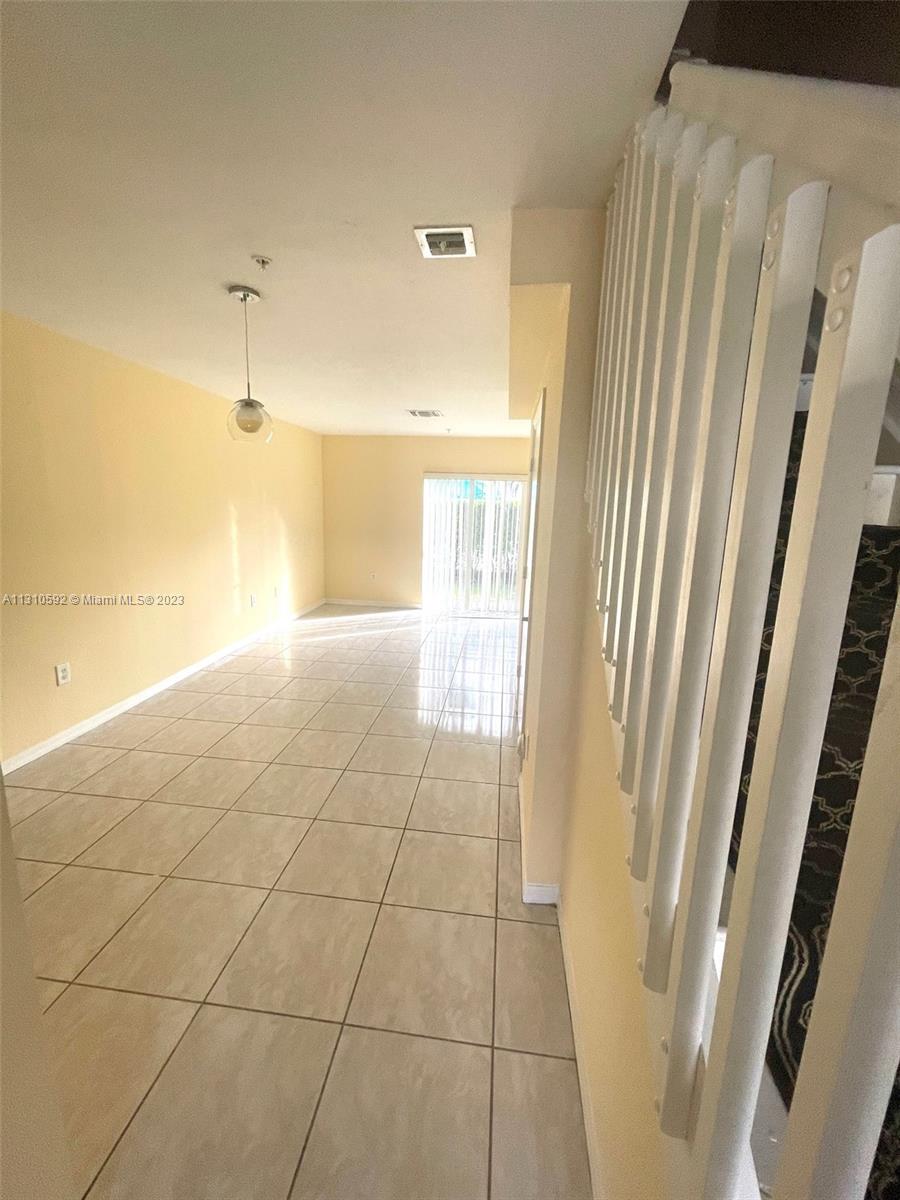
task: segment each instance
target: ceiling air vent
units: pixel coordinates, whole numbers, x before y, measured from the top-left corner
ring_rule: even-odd
[[[443,413],[439,410],[407,410],[411,416],[419,418],[433,418],[442,417]]]
[[[429,258],[474,257],[476,253],[473,228],[469,226],[443,227],[417,227],[414,231],[423,256]]]

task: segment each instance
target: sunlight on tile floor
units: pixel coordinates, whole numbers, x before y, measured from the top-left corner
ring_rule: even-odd
[[[319,610],[9,775],[7,793],[36,972],[76,1166],[77,1198],[145,1200],[587,1200],[590,1190],[556,909],[522,904],[513,720],[516,622],[329,607]]]

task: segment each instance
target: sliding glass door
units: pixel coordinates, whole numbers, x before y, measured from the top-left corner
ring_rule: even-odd
[[[430,610],[475,615],[515,615],[518,609],[519,574],[525,477],[492,477],[428,475],[424,479],[423,530],[423,606]]]

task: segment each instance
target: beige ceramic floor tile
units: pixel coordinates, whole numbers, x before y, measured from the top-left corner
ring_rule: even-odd
[[[399,685],[391,694],[386,703],[386,707],[418,709],[422,711],[437,710],[441,709],[447,694],[447,688],[432,688],[421,686]]]
[[[495,914],[497,843],[492,839],[406,830],[385,897],[387,903],[490,916]]]
[[[220,693],[205,698],[202,703],[191,712],[192,719],[227,722],[233,724],[245,720],[264,703],[263,697]]]
[[[16,865],[21,896],[24,901],[46,882],[63,869],[62,864],[23,860],[19,860]]]
[[[266,767],[263,772],[241,797],[235,805],[234,809],[297,817],[315,818],[341,774],[339,769],[298,766],[274,763]]]
[[[203,999],[266,896],[264,891],[256,889],[170,878],[90,965],[83,977],[83,982],[187,999]],[[34,897],[39,899],[46,887]]]
[[[395,737],[371,734],[366,736],[350,763],[351,770],[416,776],[420,775],[431,743],[429,738],[415,738]]]
[[[336,1026],[274,1015],[205,1007],[197,1016],[90,1193],[95,1200],[285,1200],[328,1066],[338,1031]]]
[[[182,717],[194,710],[208,697],[207,693],[193,693],[172,688],[158,693],[130,709],[129,713],[136,715],[149,715],[161,717],[175,718]]]
[[[454,741],[495,745],[500,745],[504,735],[511,729],[511,722],[507,719],[496,715],[453,711],[447,711],[443,716],[436,733],[436,740]]]
[[[5,787],[5,793],[11,826],[16,825],[58,798],[62,793],[54,791],[14,787]]]
[[[369,731],[374,734],[405,737],[416,737],[430,739],[434,733],[440,716],[439,711],[402,708],[384,708],[380,713]]]
[[[501,751],[501,771],[500,780],[503,785],[508,786],[515,786],[518,784],[519,772],[519,761],[517,751],[509,746],[504,746]]]
[[[174,685],[174,689],[198,693],[217,693],[225,689],[236,677],[232,674],[222,671],[201,670]]]
[[[139,806],[136,802],[123,799],[73,794],[65,794],[15,827],[11,834],[16,857],[61,863],[68,863]]]
[[[76,1189],[79,1197],[91,1182],[193,1017],[197,1007],[189,1003],[72,985],[52,1007],[44,1019],[74,1170]]]
[[[362,900],[377,901],[381,900],[401,836],[400,830],[374,826],[316,820],[276,884],[279,889]]]
[[[267,762],[273,761],[297,733],[293,728],[244,724],[237,726],[216,744],[209,752],[210,757]]]
[[[158,803],[149,801],[143,803],[129,816],[83,853],[77,861],[84,865],[164,875],[170,873],[221,817],[221,812],[211,808]]]
[[[288,682],[278,694],[278,698],[325,702],[333,696],[340,686],[340,681],[319,679],[295,678]]]
[[[259,887],[272,887],[311,823],[304,819],[232,810],[225,814],[173,873],[182,877]]]
[[[74,740],[75,744],[81,744],[126,749],[133,749],[153,735],[166,728],[171,722],[171,718],[155,715],[143,715],[126,712],[115,717]]]
[[[266,675],[281,676],[285,682],[292,678],[299,677],[303,675],[307,663],[286,655],[278,655],[268,659],[260,660],[254,673]]]
[[[521,843],[506,840],[501,843],[499,850],[498,895],[498,915],[502,918],[551,925],[557,925],[557,910],[555,905],[545,904],[525,904],[522,899],[521,860]]]
[[[348,1016],[353,1023],[473,1042],[490,1043],[491,1033],[492,979],[494,949],[494,922],[487,918],[413,909],[382,907]]]
[[[238,677],[225,688],[222,694],[255,697],[262,699],[268,698],[281,693],[288,681],[282,676],[271,676],[255,673]]]
[[[545,1200],[549,1197],[563,1197],[567,1200],[592,1200],[592,1193],[576,1067],[574,1062],[497,1050],[495,1057],[493,1089],[492,1200]]]
[[[453,680],[453,671],[451,667],[439,668],[435,666],[411,666],[404,671],[400,682],[405,686],[419,687],[448,688]]]
[[[366,662],[368,655],[367,651],[358,649],[338,647],[325,650],[319,657],[320,662],[335,662],[349,664],[355,667]]]
[[[424,1200],[484,1200],[487,1190],[490,1054],[487,1049],[370,1030],[347,1028],[343,1034],[290,1200]]]
[[[395,666],[404,669],[412,662],[412,655],[408,652],[384,650],[379,649],[372,652],[367,660],[369,664],[379,666]]]
[[[297,665],[303,667],[303,678],[310,678],[327,679],[337,681],[345,681],[349,679],[355,668],[353,664],[326,662],[319,660],[311,663],[301,663]]]
[[[547,926],[499,920],[497,934],[496,1005],[495,1043],[499,1046],[542,1054],[571,1057],[574,1053],[565,978],[558,930]]]
[[[78,973],[125,922],[159,884],[158,877],[68,866],[30,897],[23,906],[30,935],[35,974],[57,979],[73,979]]]
[[[486,837],[497,837],[497,787],[493,784],[437,779],[421,779],[408,823],[410,828]]]
[[[279,757],[278,762],[300,765],[339,768],[345,768],[362,740],[362,735],[353,733],[318,730],[304,730],[297,734]]]
[[[415,777],[364,772],[346,771],[335,786],[319,815],[323,819],[355,823],[401,827],[405,824],[413,799],[417,782]]]
[[[451,741],[434,741],[423,773],[427,777],[499,784],[500,747]]]
[[[319,710],[321,706],[319,701],[284,698],[279,697],[268,700],[247,719],[250,724],[274,726],[296,729],[303,728]]]
[[[367,661],[356,669],[348,682],[361,682],[396,685],[400,680],[403,673],[403,667],[385,665]]]
[[[450,689],[447,695],[445,705],[446,711],[456,711],[468,713],[477,713],[502,717],[504,713],[503,697],[501,693],[486,692],[455,687]]]
[[[284,892],[271,893],[212,992],[211,1001],[336,1021],[343,1020],[378,909],[376,904]]]
[[[394,685],[389,683],[378,683],[355,680],[349,680],[341,684],[333,696],[334,700],[341,703],[362,704],[372,706],[380,706],[385,704],[394,689]]]
[[[520,835],[519,796],[517,787],[501,785],[500,790],[500,839],[519,841]]]
[[[46,1011],[69,985],[63,982],[39,978],[35,980],[38,998],[39,1009],[42,1013]]]
[[[230,722],[196,719],[193,713],[191,717],[177,720],[142,744],[142,749],[172,753],[199,755],[206,752],[236,726]]]
[[[122,756],[123,750],[84,746],[69,743],[6,775],[4,782],[7,786],[53,790],[60,792],[68,791],[104,767]]]
[[[78,792],[87,794],[113,796],[136,799],[148,799],[192,762],[190,756],[136,750],[123,753],[121,757],[77,786]]]
[[[332,701],[325,704],[308,723],[308,728],[343,732],[366,733],[381,710],[377,706],[341,703]]]
[[[154,801],[222,809],[230,808],[265,769],[265,763],[203,757],[197,759],[157,793],[153,796]]]

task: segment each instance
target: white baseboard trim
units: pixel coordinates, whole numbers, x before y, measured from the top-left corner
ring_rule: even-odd
[[[522,894],[523,902],[530,904],[558,904],[560,892],[559,885],[549,884],[531,884],[523,881]]]
[[[139,703],[173,686],[197,671],[205,668],[228,655],[236,653],[245,646],[263,637],[276,633],[294,621],[320,607],[326,601],[318,600],[289,616],[281,618],[206,656],[158,682],[91,716],[41,742],[2,761],[0,767],[5,775],[25,765],[78,736],[88,732]]]
[[[365,599],[327,598],[320,603],[325,604],[360,607],[371,607],[389,609],[400,611],[409,609],[416,610],[420,609],[421,605]]]

